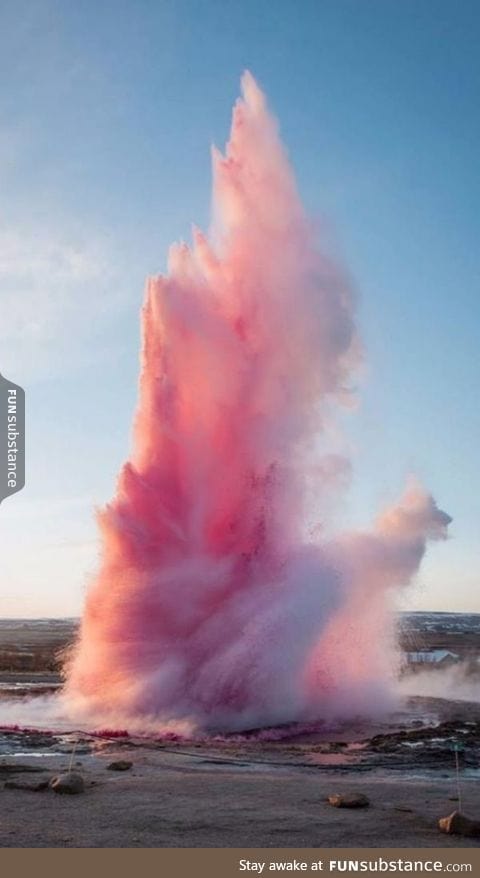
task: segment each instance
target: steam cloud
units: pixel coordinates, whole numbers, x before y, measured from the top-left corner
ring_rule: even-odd
[[[380,516],[371,532],[319,538],[307,537],[308,508],[322,509],[343,468],[341,457],[328,449],[324,431],[334,404],[345,400],[358,357],[351,290],[343,272],[320,250],[298,196],[295,181],[262,91],[248,72],[242,78],[242,97],[236,104],[225,156],[213,151],[214,243],[197,230],[191,247],[174,244],[169,253],[168,276],[149,279],[143,313],[143,352],[133,454],[120,473],[116,495],[99,517],[103,543],[101,567],[88,593],[79,639],[69,669],[65,696],[72,709],[90,716],[119,717],[136,724],[183,722],[194,728],[231,730],[368,711],[389,689],[394,657],[391,595],[416,573],[429,539],[445,538],[449,518],[420,486],[410,485],[397,505]]]

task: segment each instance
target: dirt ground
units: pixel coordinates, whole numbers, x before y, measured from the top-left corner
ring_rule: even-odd
[[[85,793],[73,796],[55,794],[51,789],[39,792],[4,788],[6,776],[20,783],[35,783],[69,766],[68,754],[2,760],[0,787],[0,846],[5,847],[282,847],[366,846],[472,847],[476,840],[440,835],[436,821],[458,807],[454,773],[419,773],[335,770],[297,765],[276,766],[266,763],[225,764],[206,755],[122,747],[116,751],[110,747],[103,752],[79,754],[73,769],[82,773],[86,783]],[[327,795],[349,791],[362,792],[370,798],[370,807],[358,810],[336,809],[326,802]],[[462,778],[461,789],[463,812],[479,816],[480,806],[477,779]],[[107,766],[115,757],[132,761],[133,767],[124,772],[107,771]],[[11,763],[36,767],[37,772],[10,772]]]

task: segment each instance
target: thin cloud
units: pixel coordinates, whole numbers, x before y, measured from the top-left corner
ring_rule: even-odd
[[[57,229],[44,229],[4,225],[0,226],[0,295],[4,317],[0,327],[0,342],[2,349],[2,371],[16,380],[32,381],[37,377],[63,370],[85,356],[84,343],[93,326],[97,330],[112,312],[121,310],[123,298],[115,266],[119,261],[114,259],[110,243],[98,235],[72,235]]]

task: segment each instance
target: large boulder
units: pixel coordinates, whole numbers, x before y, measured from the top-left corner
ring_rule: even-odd
[[[83,793],[85,788],[83,777],[79,774],[75,772],[68,772],[54,777],[50,782],[50,786],[56,793],[73,795]]]
[[[454,834],[469,837],[480,837],[480,821],[471,819],[457,810],[446,817],[439,819],[438,824],[440,831],[449,834]]]

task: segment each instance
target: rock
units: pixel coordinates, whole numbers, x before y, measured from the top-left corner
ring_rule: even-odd
[[[133,763],[131,761],[123,760],[118,760],[110,763],[107,767],[108,770],[117,771],[124,771],[128,770],[132,767]]]
[[[23,783],[12,780],[8,780],[10,781],[6,781],[4,785],[5,789],[12,789],[32,791],[43,791],[49,788],[49,780],[40,781],[36,783]]]
[[[369,806],[370,802],[366,795],[353,793],[354,794],[336,794],[328,797],[328,803],[334,807],[343,808],[360,808]]]
[[[83,778],[80,774],[73,772],[69,772],[55,777],[50,781],[50,786],[56,793],[73,795],[83,793],[85,786]]]
[[[449,834],[454,834],[469,837],[480,837],[480,821],[470,819],[459,811],[457,810],[446,817],[439,819],[438,824],[440,831]]]

